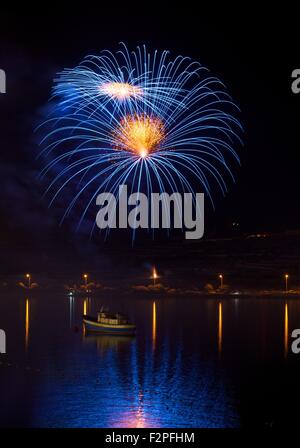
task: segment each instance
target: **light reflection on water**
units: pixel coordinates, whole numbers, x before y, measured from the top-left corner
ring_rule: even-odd
[[[31,297],[11,296],[8,301],[0,300],[1,326],[7,331],[8,347],[7,358],[10,362],[12,374],[8,375],[5,361],[0,367],[0,390],[3,408],[12,408],[6,415],[0,414],[0,425],[15,423],[15,409],[19,408],[17,417],[20,426],[83,427],[239,427],[242,423],[243,415],[241,409],[243,397],[240,387],[240,376],[245,382],[251,370],[262,367],[266,361],[275,360],[277,364],[289,362],[289,317],[300,323],[300,302],[279,299],[236,299],[174,298],[128,297],[124,299],[112,296],[107,298],[47,296],[37,293]],[[102,305],[127,313],[137,325],[137,336],[133,337],[85,334],[82,325],[82,313],[95,315]],[[266,333],[271,342],[268,350],[261,350],[265,343]],[[29,394],[24,396],[24,386]]]
[[[285,305],[284,318],[284,352],[285,358],[287,357],[289,348],[289,333],[288,314],[288,305],[286,301]]]
[[[156,338],[156,303],[154,300],[153,304],[152,317],[152,339],[153,351],[155,350]]]
[[[29,341],[29,319],[30,321],[29,312],[29,300],[27,297],[26,301],[25,318],[25,350],[27,353]]]
[[[222,303],[220,300],[218,310],[218,349],[219,355],[221,355],[222,349],[222,317],[223,319],[222,312]]]

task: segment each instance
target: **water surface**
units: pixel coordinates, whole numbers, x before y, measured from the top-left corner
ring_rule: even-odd
[[[300,356],[290,353],[290,332],[295,328],[300,328],[300,302],[295,299],[275,298],[167,297],[139,294],[133,295],[103,294],[98,297],[68,297],[62,293],[52,294],[35,291],[3,294],[0,299],[0,327],[7,332],[7,354],[0,356],[0,425],[30,427],[209,427],[278,426],[290,423],[295,417],[294,411],[299,401]],[[112,311],[125,312],[137,324],[137,337],[108,336],[90,336],[84,333],[81,318],[83,313],[96,314],[101,305],[108,305]]]

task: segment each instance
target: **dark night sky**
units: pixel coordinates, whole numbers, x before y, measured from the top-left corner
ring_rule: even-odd
[[[0,137],[1,151],[1,210],[2,247],[28,247],[32,245],[52,246],[66,240],[65,229],[59,230],[55,218],[42,202],[39,187],[35,180],[35,157],[37,150],[32,131],[39,118],[39,112],[48,99],[54,74],[65,66],[75,66],[86,54],[96,53],[105,48],[115,48],[120,40],[131,46],[144,43],[153,48],[169,49],[172,54],[186,54],[198,60],[224,81],[233,97],[241,107],[245,146],[241,153],[242,167],[237,174],[237,181],[224,201],[220,203],[216,214],[209,219],[207,232],[216,226],[222,231],[231,220],[239,220],[244,230],[263,229],[270,230],[300,228],[298,208],[299,157],[299,137],[300,97],[291,93],[291,71],[300,67],[297,31],[297,25],[293,23],[293,11],[275,11],[264,13],[258,8],[249,9],[244,5],[222,11],[215,7],[215,11],[195,10],[190,6],[183,10],[172,8],[172,12],[160,11],[150,4],[144,11],[134,8],[119,9],[87,8],[88,12],[75,8],[66,12],[49,12],[20,15],[1,12],[0,47],[0,67],[7,72],[7,94],[0,97],[1,131]],[[71,237],[71,244],[79,244],[75,237]]]

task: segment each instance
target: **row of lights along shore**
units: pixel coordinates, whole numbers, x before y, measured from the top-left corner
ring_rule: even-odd
[[[156,284],[156,281],[159,277],[157,273],[156,269],[154,266],[152,273],[151,279],[153,280],[153,286],[157,285]],[[218,277],[220,281],[220,289],[223,289],[224,283],[224,275],[219,273]],[[285,292],[288,292],[288,288],[289,274],[285,274],[284,276],[285,284]],[[27,280],[27,284],[28,288],[31,288],[31,274],[27,273],[25,276]],[[89,274],[85,273],[81,276],[83,277],[85,287],[89,286],[88,285],[88,275]]]

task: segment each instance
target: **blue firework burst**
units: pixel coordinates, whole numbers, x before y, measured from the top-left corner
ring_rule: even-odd
[[[51,205],[67,191],[72,194],[63,214],[63,221],[75,207],[79,207],[78,229],[91,208],[95,207],[96,196],[103,191],[116,192],[120,184],[130,183],[132,191],[144,191],[149,194],[155,189],[159,192],[187,192],[204,191],[214,207],[214,197],[217,189],[224,195],[227,190],[228,179],[234,180],[231,165],[240,163],[237,149],[242,143],[241,139],[242,127],[238,118],[239,110],[219,79],[210,75],[207,69],[189,58],[180,56],[173,59],[167,51],[149,53],[144,45],[131,52],[121,43],[121,48],[115,54],[106,50],[97,56],[89,56],[77,67],[63,71],[55,78],[52,99],[53,108],[50,117],[38,128],[43,132],[41,156],[45,164],[41,172],[41,178],[47,178],[49,182],[45,192]]]

